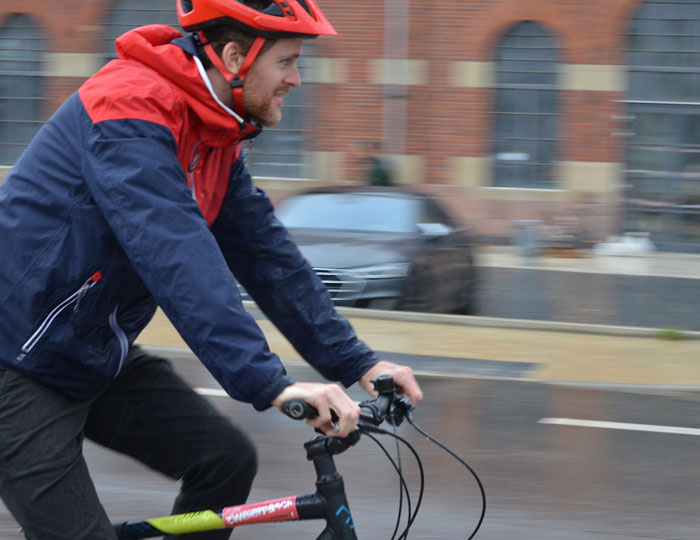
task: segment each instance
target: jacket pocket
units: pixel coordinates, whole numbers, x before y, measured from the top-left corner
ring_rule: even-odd
[[[72,305],[77,305],[90,288],[95,286],[103,277],[101,271],[97,271],[80,286],[81,287],[54,307],[44,319],[35,331],[21,347],[21,354],[17,357],[16,362],[18,362],[35,347],[51,326],[58,315]]]

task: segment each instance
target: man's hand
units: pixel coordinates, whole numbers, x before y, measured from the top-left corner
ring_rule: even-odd
[[[371,381],[382,375],[388,375],[392,376],[396,385],[399,389],[398,393],[404,394],[408,396],[412,404],[415,405],[423,399],[423,394],[413,374],[412,370],[409,366],[399,365],[386,361],[380,361],[362,376],[359,382],[362,386],[370,395],[375,396],[373,385]]]
[[[305,421],[308,425],[319,428],[328,436],[346,437],[356,429],[360,413],[360,408],[345,392],[341,387],[335,384],[311,383],[297,382],[285,388],[271,403],[280,409],[283,403],[292,399],[301,399],[316,408],[319,413],[319,417]],[[331,419],[331,408],[339,419],[334,425]],[[337,426],[337,430],[333,429]]]

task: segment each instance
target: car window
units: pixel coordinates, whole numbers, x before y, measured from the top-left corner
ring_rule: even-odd
[[[342,230],[405,233],[417,231],[416,223],[419,217],[419,200],[409,197],[398,197],[393,195],[346,193],[316,193],[292,197],[281,204],[276,213],[281,222],[289,228],[337,229]]]
[[[440,223],[452,227],[452,221],[438,205],[432,199],[424,199],[424,207],[422,211],[422,223]]]

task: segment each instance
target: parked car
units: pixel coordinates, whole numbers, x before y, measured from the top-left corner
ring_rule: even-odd
[[[278,205],[276,215],[289,230],[302,252],[326,285],[336,305],[384,309],[469,314],[474,312],[476,279],[472,244],[467,233],[450,218],[436,199],[416,191],[398,188],[378,188],[363,186],[316,188],[293,195]]]

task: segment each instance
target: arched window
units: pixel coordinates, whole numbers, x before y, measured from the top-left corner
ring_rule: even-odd
[[[629,21],[627,45],[628,79],[627,103],[629,123],[627,146],[625,230],[651,232],[652,239],[664,249],[700,250],[700,4],[695,0],[655,0],[642,3]]]
[[[12,165],[17,160],[41,125],[42,97],[42,69],[41,58],[45,45],[42,39],[42,32],[30,17],[23,14],[11,14],[0,26],[0,165]]]
[[[545,28],[534,22],[522,22],[513,27],[506,33],[498,44],[495,56],[495,127],[493,141],[494,171],[494,185],[499,187],[540,188],[549,189],[557,187],[554,169],[557,129],[556,105],[557,101],[558,53],[557,44]]]

